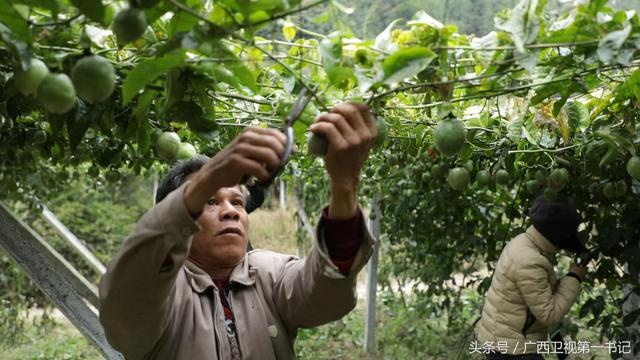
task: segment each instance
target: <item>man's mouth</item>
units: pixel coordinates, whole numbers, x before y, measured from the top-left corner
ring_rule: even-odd
[[[217,235],[234,234],[238,234],[236,235],[242,236],[242,232],[240,229],[232,227],[230,227],[224,229],[217,234]]]

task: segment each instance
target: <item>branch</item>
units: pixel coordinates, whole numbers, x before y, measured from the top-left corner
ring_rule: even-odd
[[[175,0],[166,0],[180,10],[185,12],[210,25],[213,29],[229,36],[235,40],[246,46],[254,47],[268,57],[280,65],[286,70],[293,75],[295,79],[299,81],[302,86],[310,93],[313,93],[312,89],[305,83],[304,79],[300,76],[287,65],[278,59],[272,54],[261,47],[248,41],[234,33],[222,27],[208,19],[207,17],[203,16],[189,7],[182,4]],[[319,105],[326,111],[328,111],[326,107],[316,94],[314,96]]]
[[[640,66],[640,61],[628,66],[619,66],[617,65],[598,67],[574,74],[569,75],[548,81],[530,84],[507,88],[501,89],[493,89],[480,91],[476,94],[469,96],[452,99],[447,102],[454,103],[477,99],[486,99],[508,94],[541,86],[565,81],[575,77],[583,76],[592,73],[617,69],[632,68]],[[383,107],[385,109],[421,109],[435,107],[443,104],[446,101],[440,101],[428,104],[418,105],[390,106]]]
[[[244,96],[235,94],[227,93],[220,93],[216,92],[215,95],[222,96],[227,98],[231,98],[241,100],[264,105],[271,105],[274,103],[267,100],[262,100]]]
[[[531,44],[523,46],[528,49],[540,49],[560,47],[578,47],[596,45],[600,42],[597,39],[592,41],[575,42],[559,43],[551,43]],[[511,46],[504,46],[481,48],[477,48],[470,46],[443,46],[432,48],[435,50],[462,50],[485,51],[495,51],[512,50],[516,50],[516,48]]]
[[[57,22],[38,23],[29,21],[30,25],[40,27],[49,27],[49,26],[53,27],[63,25],[67,25],[71,23],[73,21],[83,16],[81,13],[79,13],[63,21]]]
[[[538,153],[542,152],[549,153],[555,153],[560,152],[577,147],[577,145],[573,145],[569,146],[557,149],[544,149],[540,148],[538,149],[518,150],[512,150],[508,151],[508,154],[521,153]]]
[[[328,0],[318,0],[308,4],[304,6],[281,13],[267,19],[248,24],[243,25],[238,28],[239,29],[256,26],[289,16],[290,15],[307,10],[308,9],[320,5],[320,4],[328,2]]]
[[[256,41],[255,43],[260,45],[265,44],[269,44],[273,43],[281,45],[285,45],[288,46],[305,48],[312,49],[316,49],[316,47],[314,46],[289,42],[278,40],[259,40],[261,41]]]

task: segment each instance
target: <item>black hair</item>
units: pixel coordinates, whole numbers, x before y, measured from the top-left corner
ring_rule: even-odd
[[[157,204],[164,199],[167,195],[182,185],[188,176],[198,171],[211,159],[205,155],[197,155],[191,159],[180,161],[171,169],[169,173],[162,181],[157,188],[155,200]]]

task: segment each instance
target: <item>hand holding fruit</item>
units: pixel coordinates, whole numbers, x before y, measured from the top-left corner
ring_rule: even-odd
[[[315,123],[309,127],[314,136],[321,135],[327,140],[327,147],[325,160],[327,169],[333,184],[357,185],[358,180],[361,169],[368,156],[369,150],[378,136],[378,132],[373,116],[366,105],[353,103],[342,103],[333,107],[330,112],[318,116]]]
[[[581,266],[575,263],[571,264],[569,272],[574,273],[579,276],[582,281],[586,280],[586,276],[588,271],[586,267],[585,266]]]
[[[266,181],[272,172],[279,166],[281,159],[285,152],[286,136],[278,130],[262,128],[247,128],[228,145],[207,162],[195,175],[185,191],[185,203],[189,212],[193,215],[199,214],[210,197],[215,194],[218,189],[225,187],[230,187],[238,185],[246,175],[253,176],[262,181]]]

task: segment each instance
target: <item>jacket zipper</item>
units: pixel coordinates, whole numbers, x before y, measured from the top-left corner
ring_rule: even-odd
[[[214,287],[214,306],[213,323],[214,335],[217,347],[217,353],[218,359],[224,359],[223,354],[223,349],[217,324],[218,322],[218,307],[219,309],[218,302],[220,301],[218,291],[218,289]]]
[[[229,292],[229,294],[228,301],[230,309],[233,314],[235,330],[236,342],[242,358],[242,356],[243,352],[240,343],[240,333],[237,319],[233,310],[234,309],[233,302],[234,292],[233,292],[230,287]]]

